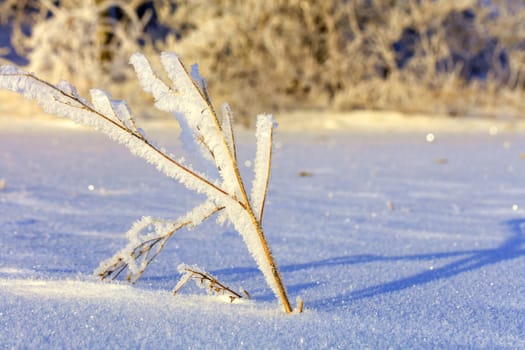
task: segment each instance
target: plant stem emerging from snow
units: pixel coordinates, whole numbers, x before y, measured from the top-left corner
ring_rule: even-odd
[[[137,53],[132,56],[130,61],[144,90],[152,94],[157,108],[174,114],[193,139],[193,143],[200,149],[200,155],[215,164],[215,173],[200,173],[156,146],[137,127],[134,119],[125,102],[112,100],[105,92],[95,89],[91,90],[91,103],[79,96],[71,84],[62,82],[55,86],[31,74],[11,66],[0,67],[0,88],[12,90],[38,102],[46,112],[69,118],[81,124],[93,127],[124,145],[134,154],[154,165],[164,174],[177,180],[190,190],[206,195],[207,200],[175,221],[158,220],[146,217],[136,222],[128,232],[129,244],[110,259],[102,263],[95,273],[103,279],[114,279],[128,268],[127,279],[132,282],[136,281],[162,249],[175,232],[185,227],[195,227],[218,211],[222,211],[222,218],[231,222],[240,234],[266,280],[287,313],[292,311],[281,275],[273,257],[262,228],[263,213],[269,182],[274,122],[271,115],[259,115],[257,123],[257,149],[254,169],[255,174],[251,192],[249,197],[237,163],[236,148],[232,124],[233,115],[227,104],[223,108],[223,118],[219,120],[208,93],[205,81],[199,76],[196,65],[190,74],[177,55],[169,53],[162,53],[161,62],[173,85],[168,85],[158,77],[144,56]]]

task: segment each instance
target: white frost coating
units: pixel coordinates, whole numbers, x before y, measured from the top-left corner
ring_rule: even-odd
[[[188,159],[192,159],[193,160],[192,164],[209,175],[213,174],[214,178],[218,178],[219,175],[215,166],[211,152],[205,145],[203,140],[198,137],[193,128],[189,126],[185,117],[179,113],[175,113],[181,130],[181,133],[179,137],[182,145],[183,150],[186,154]]]
[[[79,95],[77,90],[75,86],[74,86],[70,83],[66,81],[62,80],[55,86],[59,89],[65,93],[69,95],[73,96],[79,100],[87,105],[91,105],[88,101]]]
[[[113,140],[127,147],[131,153],[144,159],[149,163],[154,165],[160,172],[179,181],[189,189],[200,193],[204,193],[218,200],[225,195],[214,187],[208,185],[205,181],[212,183],[204,175],[194,171],[185,164],[183,169],[181,164],[166,156],[152,145],[130,133],[125,127],[117,127],[97,110],[86,104],[81,103],[72,96],[57,88],[40,80],[34,76],[16,68],[17,67],[1,67],[0,74],[3,74],[0,84],[0,88],[5,88],[20,93],[28,99],[33,99],[48,113],[63,117],[67,117],[80,124],[92,127],[105,134]],[[185,169],[199,176],[200,180]]]
[[[174,286],[173,293],[175,294],[190,280],[192,276],[191,272],[187,271],[187,269],[192,268],[188,265],[183,263],[178,265],[177,270],[178,272],[182,274],[182,276],[179,280],[175,287]],[[193,267],[197,268],[196,266]]]
[[[204,203],[196,207],[185,215],[180,218],[181,221],[187,221],[191,222],[190,229],[198,225],[204,221],[208,217],[217,209],[217,205],[212,201],[205,201]]]
[[[146,229],[159,220],[153,218],[148,216],[147,215],[134,223],[130,229],[126,232],[126,236],[128,239],[128,244],[112,257],[101,262],[98,268],[93,272],[97,275],[103,272],[114,263],[116,257],[126,263],[131,274],[135,274],[139,273],[139,269],[136,259],[132,258],[131,254],[139,244],[148,240],[161,236],[162,233],[157,232],[157,227],[154,232],[141,233]]]
[[[217,215],[216,222],[217,224],[221,226],[222,226],[228,223],[228,222],[232,222],[231,218],[228,217],[227,212],[228,211],[222,211]]]
[[[142,240],[139,236],[144,229],[153,224],[156,220],[153,218],[149,216],[144,216],[139,220],[134,223],[133,224],[131,228],[126,232],[126,237],[129,241],[131,243],[136,244],[141,242]]]
[[[112,108],[115,113],[120,120],[127,128],[140,134],[143,136],[145,136],[141,129],[137,128],[132,115],[129,107],[125,101],[121,100],[112,100],[111,102]]]
[[[222,116],[221,125],[225,139],[226,139],[232,155],[236,160],[236,156],[235,139],[233,129],[233,124],[234,120],[233,113],[228,103],[224,103],[222,106]]]
[[[177,55],[172,53],[161,53],[161,62],[168,76],[177,86],[170,88],[157,77],[144,55],[137,53],[131,57],[130,62],[134,67],[140,82],[145,91],[152,93],[156,101],[155,106],[162,110],[174,113],[185,118],[181,125],[187,124],[194,132],[195,140],[204,148],[201,152],[213,154],[214,159],[224,183],[224,189],[229,193],[240,195],[236,176],[232,164],[230,151],[217,119],[212,113],[212,107],[208,105],[202,93],[194,83]]]
[[[46,106],[50,109],[49,107],[52,102],[60,101],[64,99],[63,94],[67,94],[59,89],[59,91],[54,91],[47,85],[43,83],[37,84],[38,83],[32,84],[28,83],[29,79],[35,78],[33,75],[13,66],[0,66],[0,75],[3,77],[0,80],[0,88],[7,89],[19,93],[27,99],[38,99],[43,101],[42,107],[45,107],[43,103],[47,101]]]
[[[263,209],[266,195],[270,172],[272,148],[272,134],[275,123],[272,115],[261,114],[257,116],[256,131],[256,137],[257,141],[256,150],[256,154],[254,164],[254,178],[251,193],[251,201],[254,212],[260,223],[262,222]]]
[[[99,275],[105,271],[117,261],[122,261],[127,264],[129,271],[132,276],[137,276],[144,270],[148,262],[148,258],[142,258],[139,262],[133,254],[138,246],[146,242],[154,240],[167,240],[174,232],[183,227],[190,230],[201,223],[212,214],[218,210],[216,205],[210,201],[207,201],[195,207],[184,215],[173,221],[154,218],[146,216],[135,222],[132,226],[126,233],[128,244],[109,259],[102,261],[94,272],[95,275]]]
[[[280,303],[282,302],[279,296],[279,290],[271,267],[268,262],[265,252],[259,238],[255,225],[246,210],[245,210],[237,203],[232,202],[226,209],[230,218],[235,218],[232,222],[235,228],[240,234],[250,253],[256,262],[258,267],[263,274],[268,285],[277,297]]]
[[[188,119],[190,125],[198,124],[198,122],[207,119],[201,115],[205,113],[209,113],[207,102],[202,97],[202,93],[186,70],[177,54],[164,52],[161,55],[161,62],[170,80],[175,84],[172,88],[176,89],[182,98],[177,99],[176,103],[173,107],[172,111],[177,111],[183,113]]]
[[[90,92],[91,100],[94,107],[97,110],[101,113],[109,117],[114,121],[120,124],[120,121],[115,112],[112,105],[110,96],[105,92],[99,89],[91,89]]]
[[[172,81],[177,83],[176,89],[179,93],[178,103],[173,106],[172,112],[176,111],[182,114],[186,119],[187,124],[196,131],[195,136],[200,144],[207,149],[205,152],[211,152],[213,156],[218,169],[223,180],[224,187],[227,192],[240,196],[240,189],[234,169],[233,156],[230,151],[230,148],[217,118],[214,114],[213,108],[207,104],[202,92],[188,74],[178,55],[165,52],[161,54],[161,62],[169,77]]]
[[[172,90],[161,80],[157,76],[150,65],[146,57],[140,53],[135,53],[130,58],[130,62],[133,66],[142,88],[147,92],[151,93],[155,99],[155,106],[161,110],[172,112],[176,110],[172,107],[177,104],[176,97],[177,91]]]

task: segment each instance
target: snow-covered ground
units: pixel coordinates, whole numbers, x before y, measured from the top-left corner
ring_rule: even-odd
[[[126,244],[124,233],[142,214],[173,219],[201,200],[103,136],[82,128],[73,128],[64,123],[30,125],[32,121],[1,122],[0,129],[0,348],[175,348],[321,349],[326,348],[524,348],[525,338],[525,135],[493,127],[476,132],[449,132],[431,127],[393,133],[377,130],[364,133],[323,131],[291,132],[285,128],[279,132],[265,217],[265,230],[293,302],[299,295],[305,302],[304,314],[284,315],[239,236],[229,227],[220,227],[212,220],[194,230],[178,233],[137,284],[99,282],[91,273],[99,264]],[[190,286],[175,297],[170,293],[180,277],[175,267],[181,263],[198,264],[235,289],[242,287],[250,292],[253,300],[231,304]],[[173,126],[150,126],[149,132],[162,144],[176,152],[180,146]],[[240,159],[251,159],[254,151],[250,131],[240,132]],[[248,162],[243,170],[250,175]]]

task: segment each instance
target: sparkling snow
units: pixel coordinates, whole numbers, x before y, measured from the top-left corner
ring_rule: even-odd
[[[234,228],[216,225],[213,219],[192,231],[179,232],[136,284],[99,282],[91,272],[128,242],[124,234],[140,216],[175,218],[203,200],[103,135],[80,128],[63,128],[61,123],[29,127],[28,121],[0,123],[0,264],[0,348],[193,348],[304,349],[342,348],[525,348],[525,136],[498,128],[474,133],[448,133],[437,129],[415,130],[404,133],[369,132],[365,133],[313,131],[298,133],[279,129],[264,221],[265,231],[293,303],[298,295],[304,300],[305,312],[299,315],[285,315]],[[176,269],[180,263],[197,264],[234,289],[246,288],[253,298],[247,302],[230,304],[190,286],[175,297],[170,293],[180,276]],[[164,126],[147,131],[174,154],[182,148],[171,127]],[[237,134],[239,163],[254,158],[252,131]],[[248,181],[254,169],[242,167]]]

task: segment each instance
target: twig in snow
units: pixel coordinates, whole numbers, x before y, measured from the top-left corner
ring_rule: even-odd
[[[176,295],[180,290],[185,285],[191,280],[194,280],[199,287],[206,289],[208,293],[214,294],[225,295],[229,297],[231,303],[237,299],[245,298],[250,299],[250,295],[247,291],[243,289],[242,292],[245,296],[243,296],[229,287],[223,284],[213,276],[207,272],[195,266],[190,267],[182,263],[178,268],[179,272],[183,273],[183,275],[174,289],[172,294]]]

